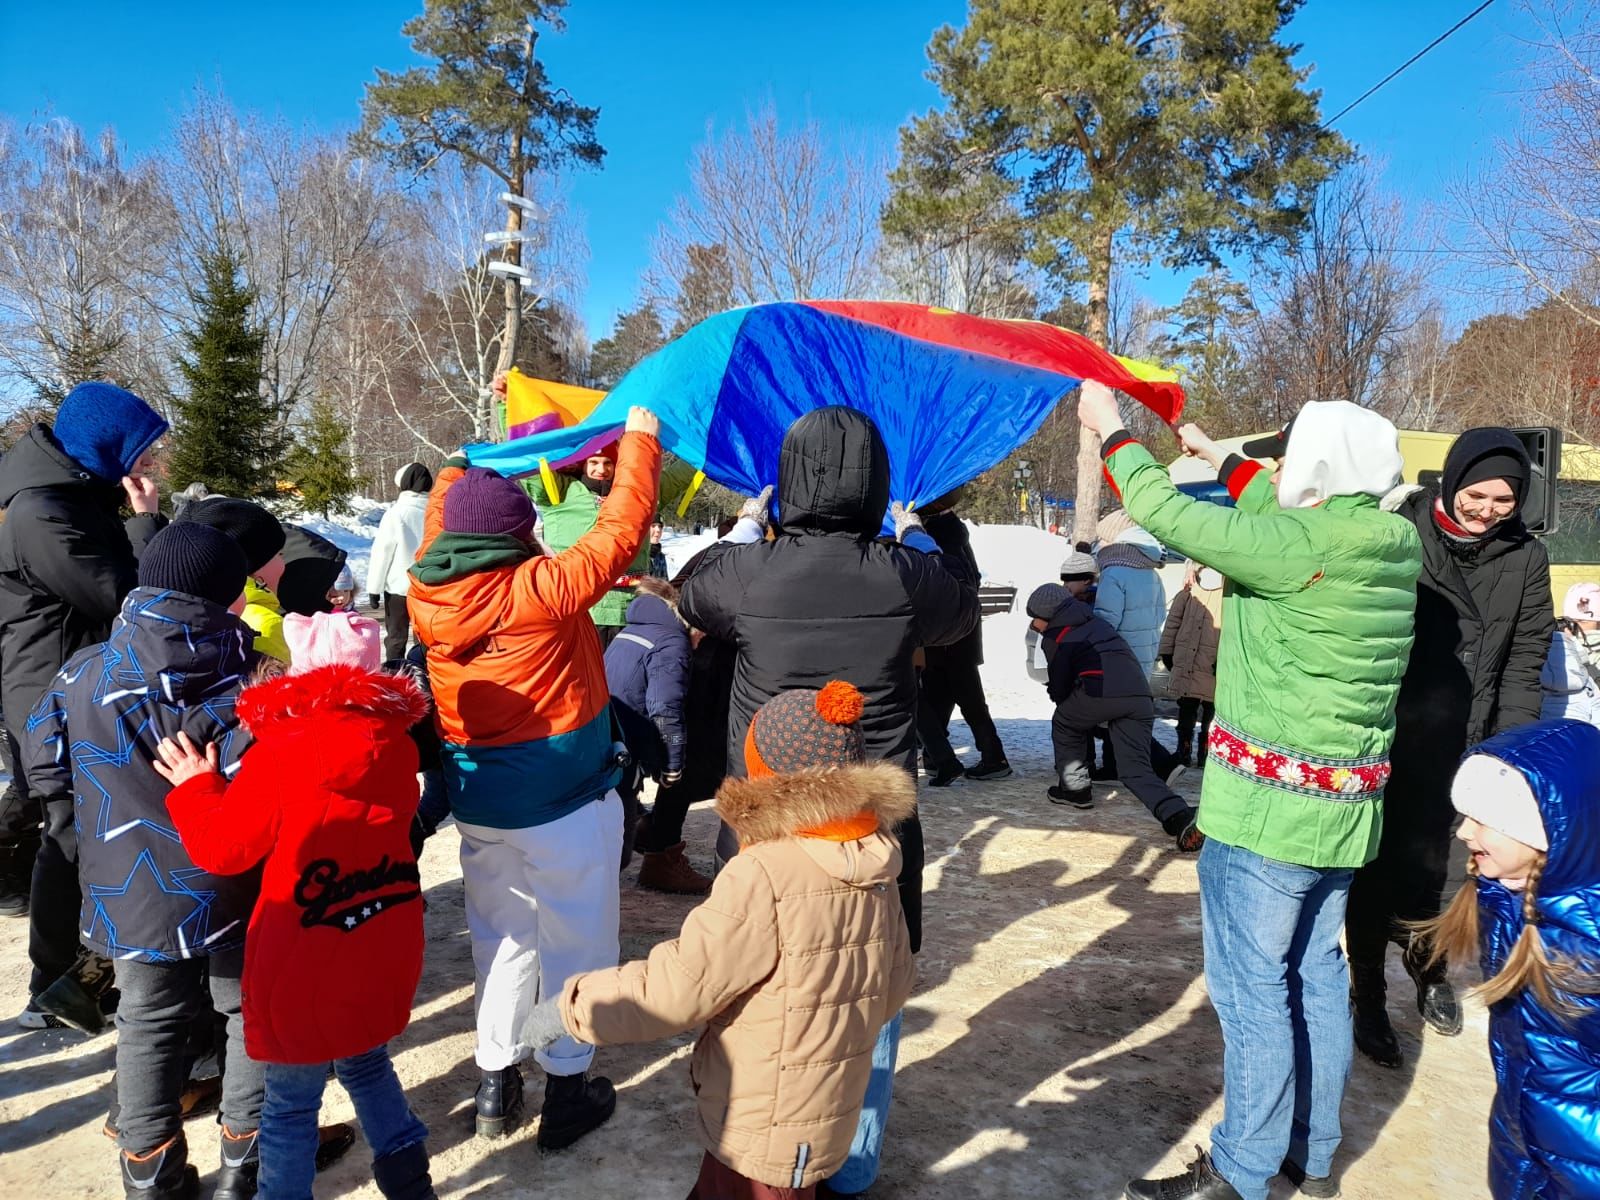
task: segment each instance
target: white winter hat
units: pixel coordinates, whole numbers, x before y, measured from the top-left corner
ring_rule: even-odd
[[[1461,814],[1537,850],[1548,851],[1548,838],[1534,793],[1525,776],[1504,761],[1484,754],[1474,754],[1467,757],[1455,775],[1451,795],[1454,806]]]
[[[1095,558],[1090,554],[1080,551],[1075,551],[1067,555],[1060,567],[1059,575],[1064,578],[1075,576],[1097,576],[1099,572],[1099,567]]]

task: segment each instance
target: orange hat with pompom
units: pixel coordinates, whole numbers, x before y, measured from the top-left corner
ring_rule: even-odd
[[[856,765],[865,761],[864,738],[859,724],[866,700],[852,684],[835,679],[819,690],[797,689],[781,693],[758,709],[747,732],[744,748],[747,775],[754,779],[782,773]]]

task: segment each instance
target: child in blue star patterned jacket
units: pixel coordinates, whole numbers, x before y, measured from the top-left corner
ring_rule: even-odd
[[[209,977],[211,997],[227,1024],[227,1061],[222,1100],[222,1166],[215,1195],[222,1200],[253,1195],[263,1072],[244,1051],[240,985],[245,931],[258,883],[257,876],[213,877],[193,865],[166,812],[167,783],[152,766],[161,739],[185,732],[197,743],[217,742],[221,767],[232,773],[247,742],[233,707],[249,670],[250,631],[228,608],[243,592],[247,569],[243,553],[228,534],[197,523],[169,525],[149,542],[139,567],[138,587],[129,594],[107,640],[69,658],[27,721],[24,751],[30,793],[48,800],[76,796],[82,895],[80,931],[88,946],[114,960],[121,997],[117,1018],[116,1083],[123,1183],[128,1195],[149,1199],[194,1196],[198,1173],[188,1162],[179,1104],[185,1081],[184,1039]]]

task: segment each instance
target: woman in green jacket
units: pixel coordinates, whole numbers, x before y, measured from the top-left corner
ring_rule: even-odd
[[[1369,410],[1344,402],[1308,403],[1296,419],[1279,474],[1269,479],[1259,464],[1227,458],[1193,425],[1183,429],[1186,449],[1214,463],[1238,506],[1234,510],[1186,498],[1174,488],[1166,470],[1126,432],[1110,389],[1085,383],[1079,410],[1084,425],[1102,437],[1105,468],[1131,517],[1164,544],[1227,576],[1213,726],[1198,821],[1208,840],[1199,861],[1207,988],[1225,1034],[1224,1116],[1213,1132],[1212,1147],[1182,1178],[1130,1182],[1128,1200],[1265,1200],[1271,1179],[1281,1171],[1312,1194],[1331,1194],[1331,1161],[1340,1139],[1339,1110],[1352,1053],[1346,966],[1339,946],[1350,879],[1377,851],[1396,699],[1410,649],[1421,547],[1413,525],[1380,509],[1378,500],[1399,482],[1401,462],[1394,425]]]

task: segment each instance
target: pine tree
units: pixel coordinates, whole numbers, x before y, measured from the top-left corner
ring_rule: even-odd
[[[240,262],[231,251],[223,250],[202,259],[202,287],[190,293],[198,323],[182,335],[190,353],[177,364],[187,386],[187,396],[176,400],[171,452],[168,458],[169,485],[176,492],[195,482],[203,483],[214,493],[243,498],[274,498],[289,439],[275,405],[264,393],[261,384],[265,330],[250,320],[257,293],[240,280]]]
[[[618,315],[611,335],[596,342],[590,355],[590,374],[595,387],[609,390],[636,364],[662,346],[665,340],[659,315],[653,304],[647,303],[639,308]]]
[[[1105,345],[1112,269],[1158,261],[1171,268],[1216,264],[1224,251],[1249,251],[1291,237],[1303,226],[1312,195],[1349,154],[1343,139],[1321,125],[1317,92],[1304,87],[1311,70],[1292,62],[1297,47],[1281,37],[1301,0],[971,0],[965,27],[937,30],[929,47],[930,77],[943,92],[945,107],[913,120],[902,133],[902,156],[885,216],[887,228],[940,230],[964,236],[994,228],[1018,236],[1031,262],[1062,289],[1084,287],[1088,303],[1083,333]],[[1075,537],[1091,536],[1099,506],[1101,473],[1096,445],[1080,445]],[[1021,217],[1018,229],[990,225],[1003,202]]]
[[[368,481],[357,471],[349,446],[349,430],[332,404],[320,399],[312,403],[309,416],[287,462],[289,477],[294,481],[306,509],[325,517],[350,511],[349,501]]]

